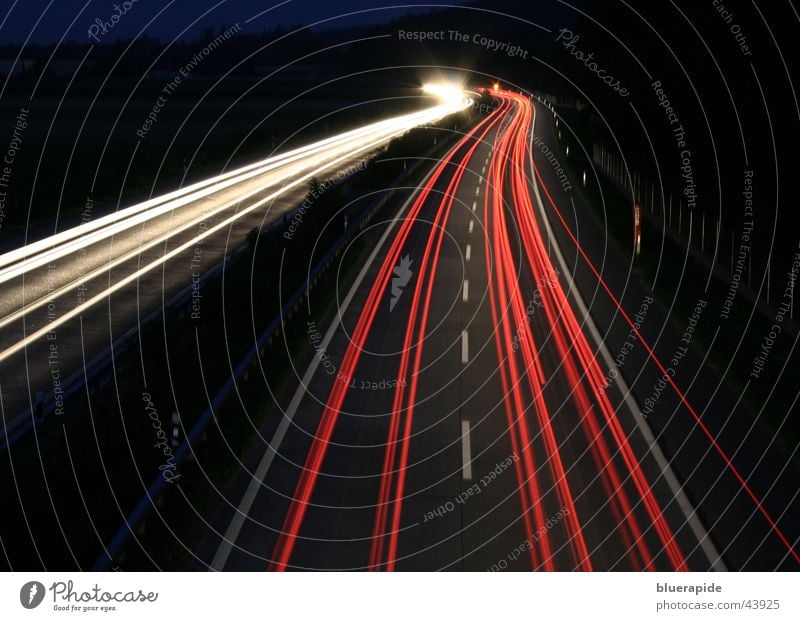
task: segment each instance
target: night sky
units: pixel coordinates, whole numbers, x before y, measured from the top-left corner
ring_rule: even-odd
[[[431,5],[464,5],[464,0],[436,0],[430,4],[385,0],[268,0],[261,2],[250,0],[129,0],[130,7],[125,11],[125,0],[4,0],[0,13],[0,44],[20,44],[24,42],[44,44],[57,42],[63,37],[69,41],[85,42],[89,40],[88,29],[97,19],[110,24],[114,15],[124,12],[103,37],[103,41],[135,37],[143,28],[148,35],[167,41],[179,36],[185,28],[190,27],[184,37],[191,38],[208,26],[215,29],[238,22],[247,30],[255,32],[281,25],[309,24],[350,12],[381,7],[399,7],[390,9],[372,10],[358,15],[332,20],[320,27],[334,27],[385,21],[406,13],[428,11]],[[244,23],[263,11],[269,11],[247,24]]]

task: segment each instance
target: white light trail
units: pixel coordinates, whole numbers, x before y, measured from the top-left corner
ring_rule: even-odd
[[[194,184],[160,197],[154,198],[58,233],[0,256],[0,283],[8,281],[36,268],[41,267],[121,232],[244,181],[298,161],[302,164],[277,176],[258,191],[283,183],[305,167],[318,167],[326,159],[332,160],[344,153],[355,155],[403,133],[416,126],[432,122],[466,107],[466,102],[449,102],[417,112],[391,118],[329,138]]]
[[[427,83],[423,85],[423,92],[440,98],[449,103],[458,104],[464,102],[467,97],[466,92],[458,85],[446,83]]]
[[[335,145],[337,139],[327,139],[306,147],[306,159],[281,172],[278,183],[282,184],[279,189],[225,219],[129,275],[1,352],[0,363],[43,337],[49,332],[76,317],[83,312],[167,261],[195,246],[202,240],[224,229],[246,215],[269,204],[284,193],[310,179],[332,169],[337,165],[361,153],[365,153],[418,125],[432,122],[462,109],[470,104],[463,102],[458,104],[447,103],[415,113],[392,118],[336,137],[339,141],[345,136],[343,144]],[[52,253],[56,252],[58,256],[66,256],[85,246],[86,241],[74,233],[86,225],[82,225],[51,237],[63,236],[69,251],[53,246],[53,242],[42,244],[40,252],[18,262],[13,268],[22,270],[25,265],[42,265],[54,260]],[[110,220],[110,224],[96,232],[104,233],[108,227],[116,229],[118,225],[124,225],[120,231],[131,227],[128,221],[136,219],[129,216]],[[223,177],[229,178],[245,169],[237,170],[190,187],[207,186]],[[166,200],[162,197],[129,208],[134,215],[141,215],[143,204]],[[114,261],[114,266],[143,251],[145,246]],[[19,316],[43,304],[43,299],[32,305],[28,306],[14,314]],[[317,157],[308,157],[309,152],[317,153],[322,143],[330,147]],[[163,241],[163,237],[149,243],[146,247],[151,247]],[[93,276],[87,275],[72,283],[76,285]],[[352,138],[354,132],[360,132],[359,139],[354,142]],[[218,211],[226,208],[230,203],[220,206]],[[106,265],[97,272],[106,270],[110,267]],[[75,248],[74,241],[82,242]],[[101,237],[107,237],[116,233],[109,233]],[[276,158],[286,159],[285,154]],[[208,218],[209,214],[203,214],[203,219]],[[264,162],[274,163],[272,158]],[[238,197],[234,202],[240,202],[242,198]],[[2,325],[6,325],[9,321],[3,320]],[[118,211],[112,217],[123,213]],[[174,235],[174,230],[166,236]]]

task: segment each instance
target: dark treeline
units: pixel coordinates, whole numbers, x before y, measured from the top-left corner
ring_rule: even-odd
[[[453,65],[473,72],[476,77],[484,73],[505,83],[548,93],[567,104],[587,104],[574,143],[580,142],[590,155],[594,141],[618,148],[634,172],[663,185],[665,195],[684,201],[684,226],[688,207],[694,211],[696,224],[705,213],[708,250],[715,225],[719,221],[721,265],[729,264],[732,237],[737,255],[742,242],[750,247],[746,276],[755,290],[768,267],[772,303],[788,284],[787,275],[799,247],[794,209],[795,141],[800,134],[798,100],[794,84],[797,55],[792,53],[799,19],[787,3],[773,3],[761,7],[749,2],[622,2],[603,0],[570,2],[574,10],[558,2],[517,2],[500,0],[477,3],[474,9],[451,10],[436,16],[407,17],[382,30],[396,36],[399,29],[445,28],[447,40],[422,44],[374,41],[369,56],[376,64],[386,61],[386,47],[397,49],[406,63]],[[495,50],[480,44],[485,37],[509,46]],[[469,42],[452,42],[450,30],[468,34]],[[745,208],[745,189],[752,189],[752,216]],[[505,53],[515,45],[523,49],[527,55]],[[753,221],[750,241],[741,237]],[[549,33],[531,23],[545,25]]]
[[[197,53],[220,36],[231,30],[235,35],[224,42],[225,54],[210,54],[196,69],[197,75],[214,75],[227,72],[232,69],[231,59],[243,59],[255,54],[254,58],[237,69],[233,69],[233,73],[250,74],[266,62],[273,64],[288,62],[319,48],[328,38],[324,33],[318,34],[300,26],[288,27],[280,26],[255,34],[244,31],[236,32],[236,23],[215,29],[207,28],[198,38],[177,40],[167,43],[146,35],[133,40],[119,40],[109,43],[96,44],[87,37],[86,43],[68,42],[59,45],[53,60],[48,62],[55,46],[29,45],[23,51],[13,73],[17,81],[24,78],[37,80],[42,76],[49,79],[72,77],[67,71],[77,67],[77,63],[86,58],[78,74],[81,78],[131,77],[139,79],[144,71],[168,71],[180,69]],[[0,46],[0,58],[11,62],[20,53],[17,46]]]
[[[770,263],[773,295],[783,287],[799,242],[792,203],[796,137],[799,119],[793,79],[797,56],[791,53],[798,20],[786,3],[772,3],[757,10],[755,3],[741,2],[701,3],[685,1],[674,3],[634,3],[637,14],[616,3],[602,14],[602,25],[619,38],[618,44],[598,25],[584,18],[577,27],[580,48],[601,50],[603,61],[622,77],[631,94],[627,101],[601,90],[587,71],[570,71],[589,94],[598,93],[598,108],[611,129],[604,129],[604,142],[609,143],[613,132],[632,168],[652,179],[662,178],[666,191],[694,206],[695,212],[706,216],[706,223],[721,222],[721,251],[727,265],[733,233],[737,250],[748,221],[753,220],[752,263],[753,288]],[[753,218],[745,209],[745,176],[752,181]],[[681,127],[685,136],[685,147],[677,144]],[[670,118],[667,101],[675,116]]]
[[[666,192],[705,213],[708,224],[719,221],[729,254],[731,233],[738,235],[746,224],[742,197],[745,169],[752,170],[755,215],[753,261],[763,268],[770,253],[774,254],[772,270],[783,271],[797,247],[792,200],[794,137],[798,135],[798,110],[791,75],[797,60],[790,50],[797,19],[789,6],[778,2],[758,9],[751,3],[731,1],[716,5],[683,0],[673,3],[635,2],[626,4],[612,0],[577,0],[568,5],[552,0],[538,2],[478,1],[471,6],[408,15],[380,25],[322,30],[281,26],[255,33],[243,28],[191,70],[193,78],[217,77],[230,72],[234,78],[214,86],[215,101],[235,99],[252,81],[264,80],[249,101],[273,97],[266,109],[320,82],[338,79],[338,87],[314,94],[356,101],[375,97],[408,96],[426,78],[446,75],[445,66],[469,75],[474,84],[498,80],[505,84],[552,94],[567,102],[586,102],[588,123],[578,138],[589,152],[595,141],[619,147],[634,170],[653,180],[661,178]],[[70,91],[93,96],[106,78],[105,93],[135,94],[145,102],[196,55],[234,24],[205,31],[199,38],[166,43],[150,38],[96,45],[70,43],[60,46],[45,69],[52,47],[27,47],[19,58],[25,70],[13,77],[6,92],[24,94],[45,74],[39,89],[61,95],[80,61],[85,58]],[[252,150],[279,145],[286,131],[302,127],[301,116],[286,115],[267,128],[262,121]],[[193,105],[210,87],[196,79],[194,89],[184,85],[169,106],[182,97]],[[622,96],[579,59],[589,54],[605,75],[612,75],[627,92]],[[400,40],[399,31],[443,31],[443,40],[417,41]],[[690,164],[688,172],[673,130],[683,127]],[[653,86],[658,80],[677,120],[672,123]],[[194,143],[175,154],[174,169],[194,153]],[[0,47],[0,59],[13,59],[19,50]],[[142,121],[140,110],[131,118],[132,130]],[[263,77],[291,62],[268,80]],[[214,153],[203,153],[204,160],[213,161]],[[87,193],[83,187],[74,200]]]

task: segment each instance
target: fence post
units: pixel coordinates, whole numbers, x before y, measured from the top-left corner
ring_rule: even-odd
[[[671,229],[672,226],[672,197],[670,193],[669,198],[669,204],[668,223]]]
[[[177,412],[173,411],[171,419],[172,421],[172,430],[171,447],[173,450],[177,448],[180,442],[179,440],[180,428],[180,420],[179,416]]]
[[[701,253],[704,253],[704,248],[705,226],[705,215],[704,211],[702,215],[701,228]]]

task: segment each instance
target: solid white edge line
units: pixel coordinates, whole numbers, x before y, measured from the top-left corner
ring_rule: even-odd
[[[617,372],[615,382],[636,422],[638,428],[648,446],[670,489],[714,571],[727,571],[725,564],[673,471],[669,462],[657,442],[651,429],[621,374]],[[581,296],[573,280],[555,237],[540,194],[532,160],[528,158],[532,182],[540,215],[562,271],[569,283],[569,289],[580,313],[585,317],[585,323],[602,356],[605,363],[609,369],[614,368],[614,361]],[[533,154],[533,137],[536,118],[534,114],[529,145],[530,153]]]
[[[461,420],[462,442],[462,471],[463,479],[467,481],[472,480],[472,465],[470,431],[470,424],[468,420]]]
[[[55,297],[61,297],[78,286],[87,283],[117,266],[127,262],[146,251],[163,244],[179,234],[198,226],[198,222],[210,220],[228,210],[232,207],[253,197],[274,186],[278,186],[281,182],[286,183],[286,178],[281,181],[264,185],[257,189],[238,196],[234,199],[222,203],[203,215],[203,219],[187,221],[149,240],[141,245],[119,255],[109,262],[92,269],[53,291],[48,291],[46,295],[32,301],[21,308],[8,314],[0,319],[0,328],[20,319],[29,313],[47,304]],[[280,222],[280,213],[273,222]],[[360,162],[364,161],[363,157]]]
[[[294,394],[260,462],[230,523],[211,563],[208,571],[219,571],[223,570],[242,527],[279,448],[306,392],[305,387],[309,385],[320,363],[320,356],[314,356]],[[363,280],[389,235],[418,193],[414,192],[405,201],[381,237],[351,286],[340,307],[339,313],[332,321],[320,345],[320,351],[327,349],[338,327],[337,318],[345,313]],[[420,184],[423,188],[434,172],[434,167]]]
[[[335,165],[348,159],[359,152],[366,152],[372,147],[384,141],[382,140],[373,144],[365,145],[351,154],[341,156],[320,167],[315,171],[308,171],[292,181],[286,183],[277,190],[268,196],[235,213],[231,216],[207,229],[203,233],[162,255],[136,272],[130,274],[98,294],[86,300],[79,306],[74,308],[35,331],[29,334],[22,340],[4,350],[0,351],[0,363],[60,326],[83,313],[88,309],[139,278],[153,269],[165,263],[191,247],[201,240],[207,238],[248,214],[275,200],[279,196],[321,171],[334,169]]]

